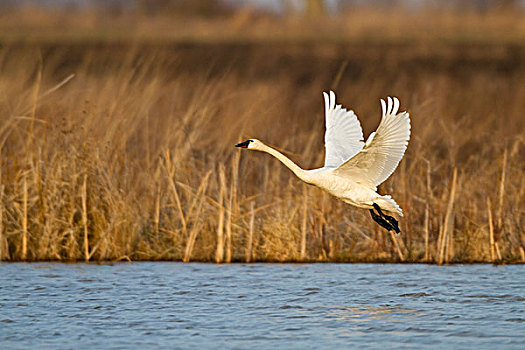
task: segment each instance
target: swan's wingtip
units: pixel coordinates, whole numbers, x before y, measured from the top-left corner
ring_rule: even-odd
[[[384,99],[380,99],[380,101],[382,109],[382,116],[384,117],[386,114],[386,103]]]

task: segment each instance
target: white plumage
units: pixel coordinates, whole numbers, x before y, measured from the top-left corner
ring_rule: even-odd
[[[367,183],[371,188],[375,188],[389,177],[397,167],[404,154],[407,147],[410,136],[410,123],[409,114],[406,112],[397,113],[399,106],[399,102],[397,98],[393,98],[388,97],[388,108],[383,100],[381,100],[382,110],[382,119],[376,131],[370,134],[364,147],[352,158],[348,158],[338,167],[336,172],[340,175],[354,179],[358,182]]]
[[[322,168],[309,170],[302,169],[281,153],[256,139],[251,139],[237,145],[239,147],[266,152],[274,156],[294,172],[301,180],[318,187],[349,204],[362,208],[373,209],[375,204],[382,209],[402,216],[402,210],[390,196],[382,196],[376,192],[377,186],[386,180],[397,167],[405,152],[410,136],[410,121],[408,112],[399,112],[399,99],[388,97],[386,102],[381,99],[382,113],[382,119],[376,131],[370,134],[366,142],[363,141],[363,135],[361,127],[356,115],[352,110],[347,110],[340,105],[336,105],[335,93],[331,91],[324,94],[326,126],[325,139],[325,163]],[[381,217],[385,217],[379,209]]]
[[[324,92],[323,93],[325,104],[325,120],[326,130],[324,139],[326,152],[325,157],[325,167],[336,167],[352,157],[360,151],[364,146],[362,129],[356,115],[352,110],[348,111],[340,105],[336,105],[335,96],[334,92],[330,90],[330,95]]]

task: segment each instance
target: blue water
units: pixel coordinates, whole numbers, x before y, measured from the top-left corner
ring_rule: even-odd
[[[111,265],[71,264],[0,264],[0,349],[122,349],[126,348],[201,349],[350,349],[408,348],[451,349],[525,349],[525,267],[480,265],[454,266],[355,264],[269,264],[229,265],[156,263],[124,263]]]

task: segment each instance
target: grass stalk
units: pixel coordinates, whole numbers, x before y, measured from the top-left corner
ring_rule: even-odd
[[[27,248],[28,242],[28,187],[27,183],[26,174],[23,174],[23,210],[22,233],[22,260],[25,261],[27,260],[28,246]]]
[[[505,188],[505,184],[506,172],[508,153],[507,148],[505,148],[503,157],[501,174],[499,190],[499,194],[498,217],[498,227],[502,230],[503,222],[504,200]]]
[[[499,192],[498,210],[497,217],[497,228],[496,230],[497,234],[495,237],[495,249],[498,260],[501,262],[502,258],[498,243],[503,235],[505,234],[504,229],[504,222],[503,218],[504,206],[504,197],[505,191],[506,173],[508,154],[507,148],[505,148],[503,156],[501,175],[500,181]]]
[[[439,223],[441,224],[439,227],[438,236],[436,244],[436,258],[435,262],[439,264],[441,253],[441,249],[443,238],[444,227],[441,221],[442,217],[440,214]]]
[[[391,232],[393,231],[389,231],[390,235],[399,258],[401,262],[405,262],[405,258],[402,252],[396,237],[394,233]]]
[[[446,244],[448,234],[449,230],[449,225],[453,211],[454,207],[455,194],[456,190],[457,172],[457,168],[454,168],[451,191],[450,192],[449,200],[445,217],[444,222],[442,228],[441,245],[439,251],[438,260],[437,262],[440,266],[443,262],[444,258],[444,252]]]
[[[249,223],[248,236],[246,249],[246,253],[245,260],[249,263],[252,259],[252,253],[253,241],[254,231],[255,213],[254,208],[255,204],[252,200],[252,202],[250,202],[250,216]]]
[[[449,227],[448,233],[446,237],[447,240],[446,245],[445,259],[445,263],[448,263],[453,260],[454,256],[454,233],[455,217],[455,213],[453,210],[449,223],[450,229]]]
[[[216,257],[215,259],[216,263],[221,263],[224,258],[224,220],[225,212],[224,199],[227,185],[226,184],[226,179],[225,174],[224,167],[221,163],[219,166],[219,213],[217,231],[217,238]]]
[[[161,187],[160,182],[158,182],[156,188],[155,200],[154,217],[154,230],[157,235],[159,234],[160,219],[160,215]]]
[[[430,204],[426,203],[425,208],[424,228],[425,240],[425,247],[424,262],[429,262],[430,258],[429,253],[429,205]]]
[[[225,253],[224,262],[229,263],[231,262],[232,250],[232,217],[233,213],[232,192],[232,186],[230,186],[230,194],[228,202],[228,205],[226,213],[226,228],[225,249]]]
[[[493,224],[492,213],[491,202],[489,198],[487,198],[487,211],[488,215],[489,235],[489,243],[490,261],[493,262],[495,261],[495,251],[494,232],[494,228]]]
[[[180,198],[175,182],[174,178],[175,174],[175,167],[172,161],[170,152],[167,150],[164,157],[165,164],[165,168],[167,172],[168,181],[173,199],[175,202],[184,234],[185,236],[187,233],[187,226],[186,217],[185,217]]]
[[[430,213],[430,203],[432,195],[431,186],[431,162],[426,159],[424,159],[426,163],[426,193],[427,199],[425,205],[425,217],[424,221],[425,241],[425,250],[424,261],[428,263],[430,259],[429,244],[429,233],[430,229],[429,227],[430,223],[429,219]]]
[[[85,261],[89,261],[90,256],[89,251],[88,227],[87,202],[87,174],[84,174],[82,186],[82,196],[81,194],[82,202],[82,217],[83,231],[84,235],[83,237],[84,255]]]
[[[196,195],[195,195],[198,201],[197,209],[191,213],[193,214],[190,220],[194,223],[191,229],[187,240],[186,247],[184,255],[183,262],[189,262],[194,248],[196,238],[199,230],[201,226],[199,223],[201,222],[200,217],[201,210],[206,198],[205,192],[208,185],[209,178],[211,174],[211,169],[205,176],[200,185]]]
[[[233,251],[232,242],[232,226],[233,214],[237,204],[236,201],[236,191],[237,187],[238,173],[240,158],[240,152],[237,152],[232,159],[232,179],[230,189],[228,210],[226,226],[226,247],[225,262],[230,263],[232,259],[232,249]]]
[[[306,185],[303,185],[303,193],[302,210],[301,233],[300,259],[303,260],[306,258],[306,243],[307,231],[308,201],[308,189]]]
[[[495,241],[494,244],[496,255],[496,256],[498,260],[498,261],[502,261],[502,258],[499,246],[498,241]]]

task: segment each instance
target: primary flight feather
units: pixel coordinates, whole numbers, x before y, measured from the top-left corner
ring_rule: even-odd
[[[301,168],[281,153],[256,139],[250,139],[235,146],[265,152],[277,158],[302,180],[318,187],[349,204],[362,208],[369,209],[373,219],[387,230],[393,230],[399,232],[398,222],[394,217],[384,214],[382,210],[403,216],[401,208],[389,195],[381,195],[377,193],[377,186],[386,180],[394,171],[403,157],[410,137],[410,121],[408,112],[399,112],[399,99],[388,97],[386,102],[381,99],[382,113],[382,119],[376,131],[370,134],[366,142],[364,142],[362,129],[356,115],[352,110],[348,110],[337,104],[334,91],[324,94],[326,127],[325,138],[325,162],[322,168],[307,170]]]

